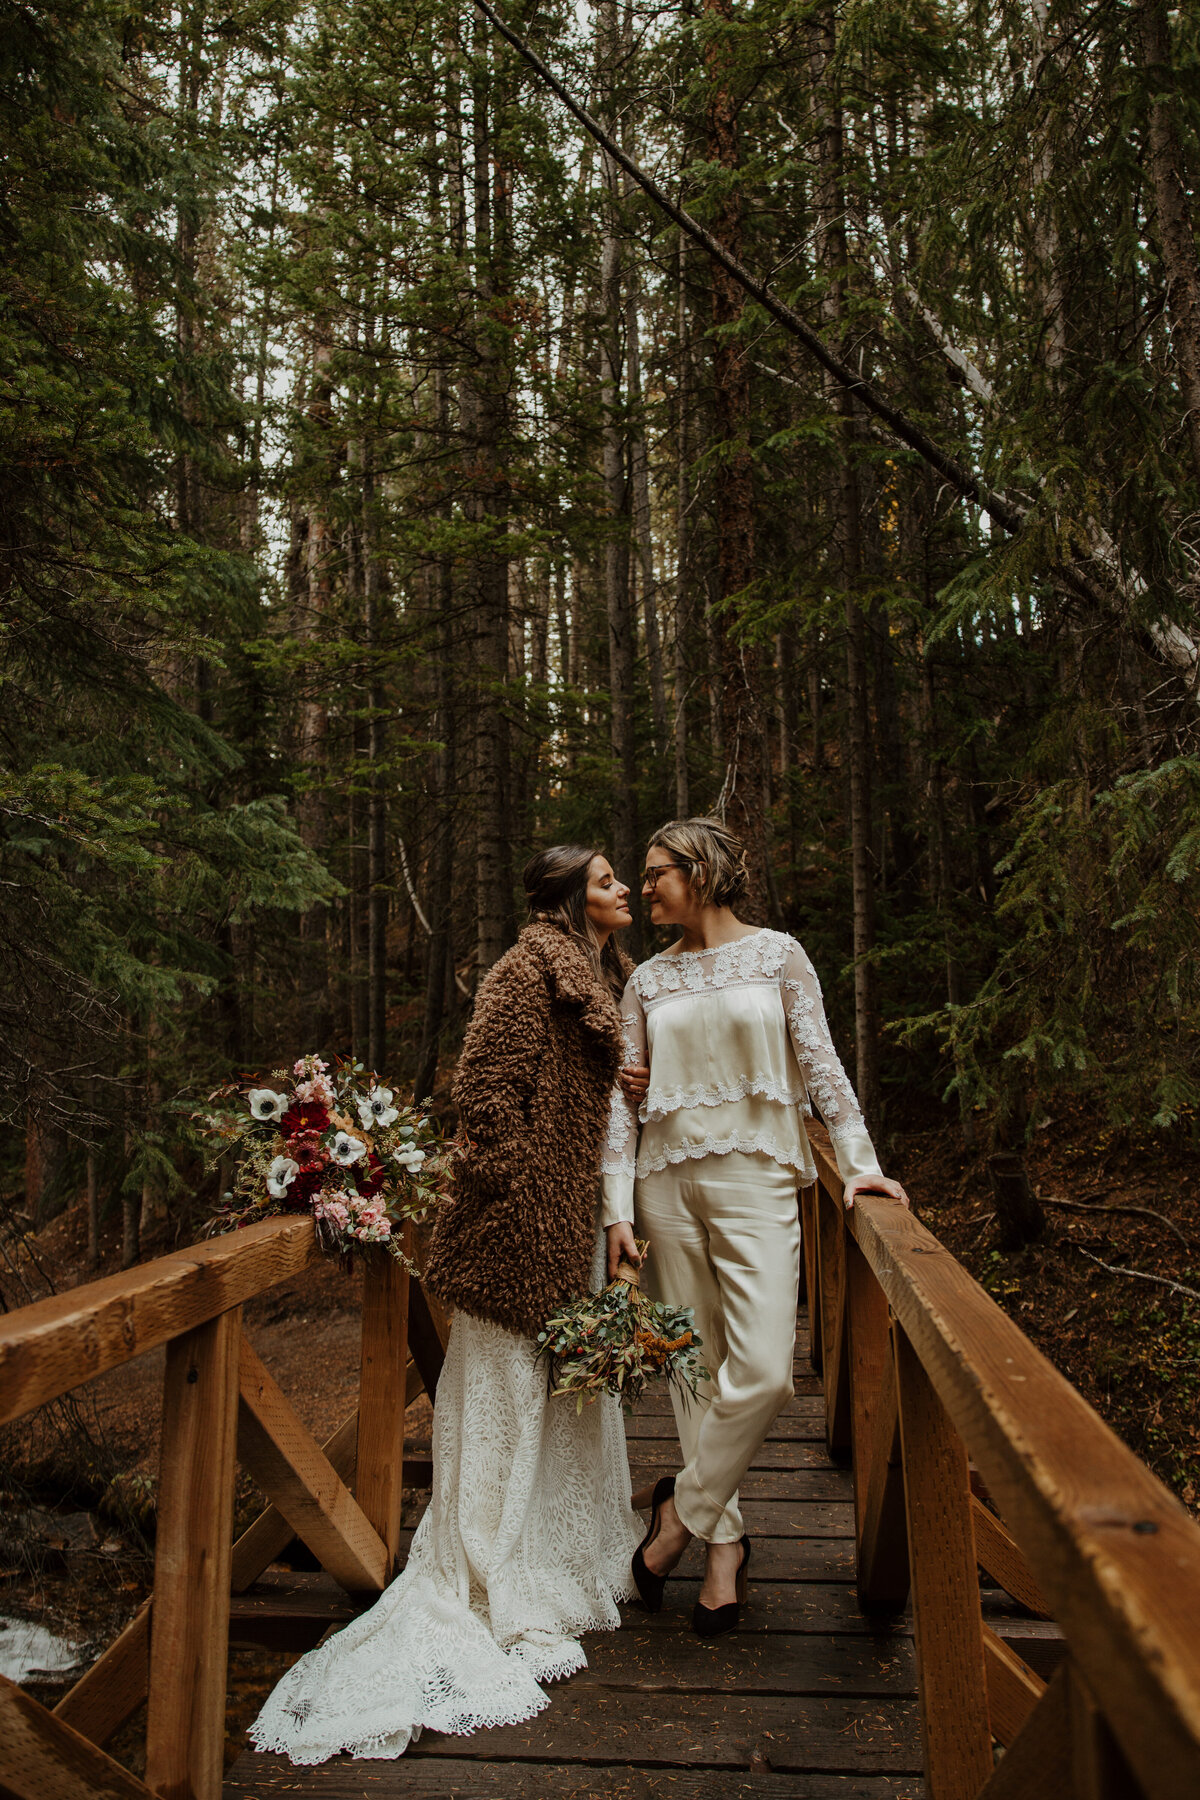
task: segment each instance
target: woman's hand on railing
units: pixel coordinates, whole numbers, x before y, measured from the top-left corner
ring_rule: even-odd
[[[633,1065],[619,1071],[619,1082],[626,1097],[633,1106],[638,1106],[648,1091],[650,1080],[650,1070],[648,1066],[640,1065]]]
[[[900,1183],[880,1175],[865,1175],[853,1177],[845,1183],[843,1197],[844,1206],[847,1211],[853,1209],[855,1198],[857,1194],[875,1194],[887,1197],[906,1207],[910,1204],[908,1196]]]

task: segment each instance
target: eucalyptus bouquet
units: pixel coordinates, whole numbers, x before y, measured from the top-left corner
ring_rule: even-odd
[[[396,1103],[394,1092],[352,1060],[335,1060],[333,1067],[311,1053],[296,1060],[291,1071],[273,1070],[268,1085],[228,1085],[210,1096],[210,1111],[198,1120],[210,1147],[210,1165],[234,1163],[233,1176],[209,1228],[214,1233],[225,1232],[282,1213],[311,1213],[322,1249],[347,1253],[363,1245],[379,1244],[408,1266],[400,1241],[403,1222],[422,1218],[440,1198],[442,1138],[425,1115],[412,1106]]]
[[[660,1376],[695,1393],[699,1381],[710,1378],[699,1358],[701,1339],[695,1334],[693,1309],[652,1301],[640,1290],[638,1270],[622,1261],[616,1278],[600,1293],[577,1298],[548,1320],[538,1336],[538,1357],[546,1359],[551,1395],[574,1395],[578,1412],[604,1393],[618,1396],[629,1413],[649,1381]],[[639,1251],[645,1258],[647,1245],[639,1242]]]

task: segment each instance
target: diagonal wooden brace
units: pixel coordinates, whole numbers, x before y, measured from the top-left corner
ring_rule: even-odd
[[[983,1503],[977,1494],[972,1493],[972,1520],[978,1563],[999,1585],[1036,1615],[1045,1618],[1051,1617],[1048,1604],[1022,1552],[1000,1520]]]
[[[1072,1774],[1068,1685],[1065,1666],[1057,1672],[986,1783],[979,1789],[977,1800],[1030,1800],[1031,1795],[1061,1796],[1063,1800],[1073,1800],[1075,1791]]]
[[[96,1745],[39,1704],[8,1679],[0,1676],[0,1791],[16,1800],[103,1800],[152,1800],[151,1789],[114,1761]]]
[[[1012,1744],[1044,1694],[1047,1684],[1019,1655],[1014,1647],[985,1625],[982,1632],[986,1669],[989,1719],[993,1736],[1002,1745]]]
[[[390,1557],[381,1539],[252,1347],[243,1338],[239,1373],[240,1389],[238,1452],[240,1460],[294,1531],[347,1592],[382,1591],[390,1575]]]

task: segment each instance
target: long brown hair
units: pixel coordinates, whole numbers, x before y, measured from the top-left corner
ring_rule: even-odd
[[[523,880],[530,921],[555,924],[578,943],[588,956],[597,977],[619,1000],[625,984],[613,933],[602,948],[586,911],[588,873],[592,862],[601,852],[578,844],[554,845],[535,854],[524,867]]]

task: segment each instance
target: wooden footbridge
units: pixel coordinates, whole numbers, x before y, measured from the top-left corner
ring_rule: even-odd
[[[631,1606],[623,1632],[588,1639],[589,1670],[552,1690],[552,1706],[530,1723],[452,1739],[427,1734],[400,1762],[333,1762],[309,1771],[245,1752],[225,1770],[228,1643],[307,1647],[379,1592],[405,1553],[400,1487],[428,1481],[428,1467],[405,1462],[400,1393],[436,1388],[444,1321],[394,1263],[373,1268],[365,1280],[359,1408],[321,1449],[241,1333],[241,1303],[296,1274],[317,1255],[308,1220],[275,1220],[14,1312],[0,1323],[0,1419],[11,1420],[154,1347],[167,1344],[155,1577],[151,1601],[51,1713],[10,1683],[0,1686],[0,1795],[37,1800],[163,1796],[176,1800],[262,1800],[286,1793],[336,1800],[406,1796],[498,1800],[741,1800],[1136,1800],[1200,1798],[1200,1529],[929,1233],[901,1207],[868,1198],[845,1216],[833,1161],[819,1148],[821,1183],[803,1196],[807,1307],[798,1332],[797,1395],[772,1432],[742,1490],[755,1553],[745,1629],[703,1645],[687,1629],[700,1564],[693,1553],[656,1619]],[[629,1425],[635,1488],[678,1462],[667,1405],[656,1398]],[[146,1702],[146,1777],[131,1776],[103,1748]],[[238,1459],[273,1503],[235,1543],[231,1506]],[[326,1573],[302,1576],[271,1567],[298,1534]]]

